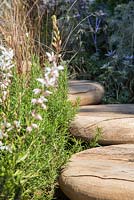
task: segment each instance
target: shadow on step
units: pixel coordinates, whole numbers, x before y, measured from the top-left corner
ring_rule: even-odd
[[[105,113],[109,112],[111,113],[126,114],[134,114],[134,104],[110,104],[106,105],[95,105],[85,106],[81,106],[79,111],[80,115],[82,113],[86,113],[88,112],[97,113],[95,112],[100,113]]]

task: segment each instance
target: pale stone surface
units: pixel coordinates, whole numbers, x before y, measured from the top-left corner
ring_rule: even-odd
[[[80,107],[80,111],[79,112],[76,116],[74,120],[71,124],[70,129],[71,133],[76,137],[79,137],[89,141],[94,138],[94,137],[96,133],[97,127],[102,129],[102,133],[99,140],[99,143],[104,145],[109,144],[133,143],[134,143],[134,105],[132,104],[125,104],[127,105],[119,104],[113,104],[111,105],[104,105],[84,106]]]
[[[134,199],[134,144],[124,144],[120,145],[115,145],[103,147],[100,147],[83,151],[74,155],[70,160],[66,167],[63,168],[59,181],[60,186],[64,193],[72,200],[130,200]]]
[[[80,105],[86,105],[99,104],[101,101],[104,94],[104,89],[100,84],[91,82],[89,81],[83,80],[77,81],[78,80],[74,81],[69,81],[69,92],[68,96],[70,101],[74,104],[76,104],[78,98],[80,101]]]

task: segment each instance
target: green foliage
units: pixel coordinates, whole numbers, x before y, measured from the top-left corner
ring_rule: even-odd
[[[87,18],[92,22],[90,27],[86,20],[79,26],[81,35],[81,43],[80,50],[75,57],[71,61],[72,68],[71,69],[74,74],[76,78],[85,79],[96,80],[100,82],[104,85],[106,92],[104,99],[104,103],[125,103],[134,101],[134,81],[133,77],[134,73],[133,66],[134,68],[134,25],[133,21],[134,15],[134,1],[97,1],[96,5],[91,5],[98,9],[103,9],[106,13],[105,17],[98,16],[96,11],[94,17]],[[101,19],[101,23],[98,31],[95,35],[91,30],[92,27],[94,31],[96,27],[94,22],[96,19],[99,20]],[[115,53],[110,57],[106,56],[108,49]],[[92,36],[96,36],[96,47],[97,51],[93,47],[95,40],[92,40]],[[110,14],[109,9],[115,9],[112,15]],[[105,9],[101,5],[101,3],[106,3]],[[82,18],[86,17],[86,11],[89,9],[86,9],[84,14]],[[127,4],[121,4],[123,3],[129,3]],[[91,8],[88,10],[91,11]],[[75,48],[75,45],[72,47]],[[77,41],[77,45],[79,44]]]
[[[123,4],[116,7],[114,12],[114,16],[109,19],[109,47],[112,51],[111,52],[106,59],[107,62],[103,66],[101,69],[100,81],[102,81],[106,89],[107,93],[105,100],[108,102],[120,102],[125,103],[134,101],[134,67],[134,21],[133,23],[134,15],[134,2],[132,1],[131,1],[127,4]]]
[[[117,57],[116,58],[114,57],[115,58],[110,58],[106,64],[101,68],[101,74],[99,77],[99,81],[104,85],[106,92],[105,99],[104,97],[104,102],[109,103],[123,103],[132,102],[133,100],[133,90],[132,85],[133,81],[133,77],[131,78],[130,74],[132,73],[133,75],[133,67],[124,64],[122,60]]]
[[[103,130],[102,129],[102,128],[97,127],[96,131],[95,136],[91,141],[89,145],[91,149],[92,148],[95,147],[100,146],[98,142],[100,140],[101,140]]]
[[[106,6],[106,4],[109,8],[109,9],[113,11],[115,7],[119,4],[126,3],[127,3],[131,0],[96,0],[96,4],[102,4]]]
[[[110,39],[109,40],[110,48],[112,49],[116,49],[117,52],[120,57],[133,55],[134,51],[134,12],[134,2],[130,0],[129,4],[123,4],[116,7],[114,11],[114,15],[115,16],[111,17],[109,25],[111,33]]]
[[[53,198],[54,191],[58,174],[60,168],[67,160],[72,153],[82,149],[79,145],[81,143],[76,143],[68,148],[69,135],[68,130],[69,124],[73,117],[77,109],[72,107],[71,103],[67,99],[67,74],[66,69],[63,73],[62,71],[59,80],[59,85],[57,89],[53,90],[53,94],[49,97],[46,111],[42,111],[43,120],[39,123],[39,129],[34,130],[30,133],[26,132],[26,127],[32,119],[31,114],[32,107],[31,100],[33,97],[33,89],[38,87],[38,83],[35,79],[41,76],[41,72],[39,64],[34,61],[32,65],[32,75],[27,79],[20,77],[15,71],[12,80],[12,84],[10,90],[11,95],[5,108],[1,108],[0,117],[2,123],[4,118],[13,125],[15,119],[16,120],[20,121],[20,129],[15,128],[8,132],[8,138],[6,138],[6,144],[11,146],[12,152],[4,151],[0,151],[0,199],[3,200],[6,198],[8,200],[29,200],[33,199],[36,200],[42,199],[49,200]]]

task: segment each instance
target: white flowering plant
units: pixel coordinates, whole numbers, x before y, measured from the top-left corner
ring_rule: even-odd
[[[13,12],[9,13],[8,19],[11,19],[11,23],[4,21],[4,27],[8,26],[3,36],[4,40],[3,43],[8,47],[2,46],[0,48],[0,199],[13,200],[50,200],[55,199],[55,190],[57,186],[58,173],[61,167],[67,160],[71,154],[82,149],[81,142],[69,137],[69,126],[70,122],[74,116],[76,110],[68,100],[67,77],[67,69],[66,65],[62,60],[61,51],[61,39],[56,16],[52,16],[53,33],[52,34],[52,43],[49,48],[48,46],[49,52],[44,53],[43,57],[39,57],[41,52],[38,48],[37,41],[33,41],[33,28],[31,33],[32,23],[29,25],[29,18],[24,10],[28,6],[23,1],[13,0]],[[36,46],[32,46],[34,42]],[[13,48],[13,50],[9,48],[9,46]],[[44,63],[42,63],[42,59],[44,59]]]
[[[0,116],[0,188],[0,196],[2,199],[6,198],[7,200],[18,199],[25,199],[29,200],[34,199],[53,199],[55,185],[59,169],[64,163],[73,150],[68,150],[68,139],[69,141],[68,129],[69,123],[73,116],[74,116],[75,110],[67,98],[67,72],[65,64],[57,61],[57,56],[52,52],[45,53],[47,58],[44,69],[41,69],[38,60],[34,57],[32,61],[31,71],[27,79],[27,76],[18,74],[15,66],[13,50],[1,47],[0,68]]]

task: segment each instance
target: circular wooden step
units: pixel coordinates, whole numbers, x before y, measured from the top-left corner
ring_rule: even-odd
[[[128,104],[124,105],[122,104],[114,104],[112,105],[96,105],[92,106],[92,105],[88,106],[84,106],[80,107],[80,111],[79,112],[76,116],[73,122],[71,123],[70,130],[73,136],[81,138],[89,141],[95,137],[97,129],[98,127],[101,130],[99,138],[99,143],[105,145],[112,144],[133,143],[134,143],[134,105],[132,104]]]
[[[91,149],[75,154],[70,160],[66,167],[62,170],[61,175],[59,179],[59,183],[61,188],[66,195],[72,200],[130,200],[134,199],[134,144],[124,144],[120,145],[115,145]]]
[[[78,99],[79,99],[79,103],[80,105],[84,105],[99,104],[101,101],[104,94],[104,89],[100,84],[91,82],[89,81],[83,80],[79,80],[81,81],[69,81],[69,92],[68,96],[70,101],[75,105]]]

